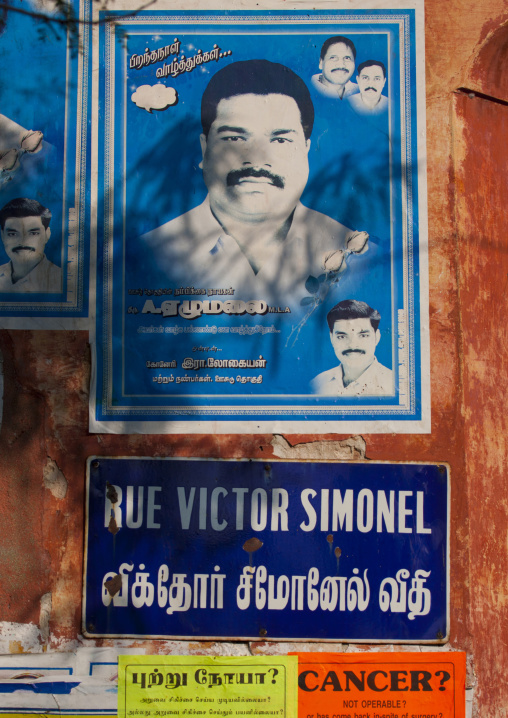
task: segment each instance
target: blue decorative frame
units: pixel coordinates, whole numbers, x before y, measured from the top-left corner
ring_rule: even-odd
[[[98,240],[96,361],[90,412],[91,430],[154,433],[182,431],[259,432],[274,429],[351,431],[418,433],[430,431],[430,402],[428,382],[428,348],[425,185],[418,136],[423,137],[422,58],[417,56],[416,9],[326,10],[179,11],[101,14],[98,132]],[[145,313],[148,298],[157,312],[171,285],[140,236],[200,204],[207,194],[199,168],[199,101],[210,76],[226,63],[260,56],[287,65],[308,82],[317,70],[320,46],[326,37],[341,34],[355,39],[358,63],[372,55],[383,60],[388,70],[389,111],[383,119],[363,118],[312,90],[316,118],[309,155],[310,175],[301,202],[353,229],[370,232],[369,252],[348,258],[349,268],[328,300],[295,335],[298,314],[258,317],[200,317],[194,321]],[[378,360],[394,372],[395,388],[391,395],[342,397],[315,396],[307,386],[312,377],[337,363],[329,342],[325,311],[344,298],[360,299],[379,309],[382,319]],[[209,358],[200,349],[214,350],[231,359],[266,358],[261,387],[241,384],[234,370],[231,384],[216,386],[216,375],[227,376],[228,372],[207,372],[213,384],[196,383],[204,367],[186,373],[194,358]],[[218,58],[175,76],[156,77],[174,58],[162,59],[161,51],[177,39],[188,58],[198,46],[206,51],[218,44]],[[132,93],[141,86],[160,83],[176,88],[179,103],[162,111],[147,112],[132,101]],[[220,335],[230,325],[236,336]],[[186,383],[171,383],[190,375]]]

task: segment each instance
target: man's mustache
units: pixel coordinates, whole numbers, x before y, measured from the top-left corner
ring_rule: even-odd
[[[284,188],[284,182],[283,178],[264,169],[244,168],[243,169],[233,170],[228,173],[226,180],[227,186],[235,186],[242,180],[250,177],[257,178],[264,178],[269,179],[272,184],[276,187],[282,189]]]
[[[344,356],[353,353],[365,354],[366,353],[364,350],[358,349],[347,349],[342,352],[343,357]]]
[[[346,72],[350,71],[346,68],[334,68],[330,71],[333,72],[339,71],[342,72]]]
[[[366,91],[371,91],[371,90],[375,92],[377,92],[377,88],[373,87],[368,87],[363,91],[368,92]]]
[[[35,252],[35,248],[31,246],[20,245],[16,245],[18,246],[13,247],[12,251],[15,252],[27,250],[30,251]]]

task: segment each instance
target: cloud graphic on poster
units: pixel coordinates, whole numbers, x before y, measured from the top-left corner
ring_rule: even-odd
[[[132,94],[131,99],[138,107],[144,109],[150,113],[154,110],[164,110],[173,105],[176,105],[178,101],[178,93],[174,88],[168,87],[161,83],[152,86],[148,85],[142,85]]]

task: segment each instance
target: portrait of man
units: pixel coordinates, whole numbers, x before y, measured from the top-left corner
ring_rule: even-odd
[[[304,292],[304,285],[309,274],[321,274],[323,257],[330,250],[344,248],[351,230],[328,216],[303,206],[300,200],[309,176],[308,156],[314,119],[314,109],[309,90],[301,78],[285,65],[256,59],[231,63],[214,74],[202,95],[201,112],[202,133],[200,139],[202,155],[201,167],[208,195],[201,205],[146,234],[141,238],[152,250],[158,264],[167,275],[194,286],[233,287],[237,293],[286,302]]]
[[[356,53],[355,45],[349,38],[342,36],[334,36],[327,39],[322,45],[319,64],[320,73],[313,75],[311,80],[314,87],[322,94],[335,99],[343,100],[359,92],[358,85],[351,80],[355,69]]]
[[[316,376],[311,383],[312,391],[317,394],[332,396],[376,396],[393,394],[394,390],[393,372],[378,362],[375,356],[376,348],[380,340],[379,322],[381,318],[379,312],[362,301],[352,300],[343,300],[336,305],[326,314],[331,343],[336,356],[341,364]]]
[[[357,81],[359,89],[359,93],[348,98],[348,102],[357,113],[367,115],[378,115],[387,111],[388,107],[388,96],[381,94],[386,83],[386,70],[385,66],[382,62],[374,60],[369,60],[362,63],[358,67]]]
[[[10,261],[0,266],[0,292],[59,292],[62,288],[62,270],[46,258],[45,247],[51,235],[50,225],[51,211],[34,199],[18,198],[10,201],[0,209],[0,230],[3,246]]]

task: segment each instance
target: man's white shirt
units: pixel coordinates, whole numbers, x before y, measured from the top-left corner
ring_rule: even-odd
[[[158,266],[173,280],[185,285],[192,284],[196,287],[231,287],[235,289],[235,296],[287,303],[301,299],[306,294],[305,283],[309,275],[318,276],[323,273],[323,261],[326,254],[334,249],[345,249],[351,230],[328,216],[304,206],[299,202],[294,210],[290,227],[285,239],[273,242],[268,248],[260,270],[256,273],[235,239],[227,233],[211,212],[208,196],[201,205],[140,237],[151,249]]]
[[[383,114],[388,110],[389,102],[387,96],[381,95],[378,102],[372,107],[365,104],[362,99],[360,94],[356,94],[349,97],[347,101],[356,113],[364,115],[379,115]]]
[[[19,293],[35,293],[62,292],[62,270],[45,257],[24,277],[13,283],[12,278],[12,265],[10,261],[0,266],[0,292]]]
[[[331,83],[324,83],[322,73],[317,74],[312,76],[311,80],[313,87],[319,91],[322,94],[335,99],[344,99],[355,94],[359,93],[359,89],[358,85],[350,80],[344,85],[335,85]]]
[[[394,386],[393,371],[382,365],[375,359],[369,366],[357,379],[346,386],[344,386],[342,364],[317,375],[311,382],[312,391],[317,394],[332,396],[377,396],[394,394]]]

